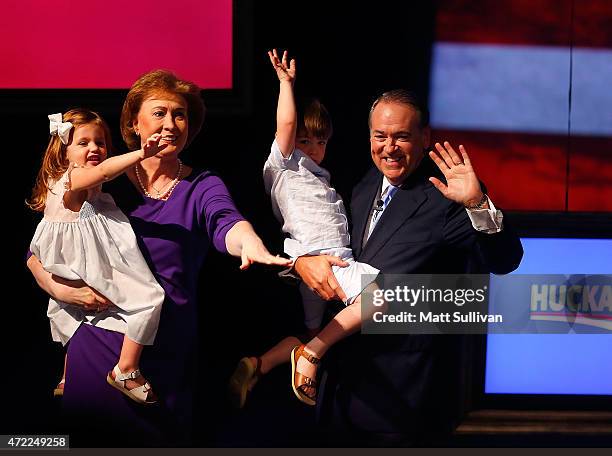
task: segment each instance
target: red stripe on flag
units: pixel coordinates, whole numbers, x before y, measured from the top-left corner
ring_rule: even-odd
[[[569,182],[569,202],[568,207],[570,211],[612,211],[612,138],[607,137],[571,137],[571,146]]]
[[[570,42],[571,0],[440,0],[437,15],[436,40],[482,44],[512,44],[568,46]]]
[[[612,47],[612,2],[608,0],[575,0],[574,5],[573,31],[572,27],[572,0],[440,0],[437,18],[436,40],[485,44],[518,44],[560,46],[569,46],[572,41],[574,46],[603,48]]]
[[[484,132],[443,130],[435,129],[432,134],[432,141],[449,141],[456,149],[460,143],[465,146],[479,178],[486,184],[490,195],[495,204],[507,210],[530,211],[566,211],[566,182],[569,182],[569,198],[568,210],[573,211],[602,212],[612,210],[612,138],[573,137],[569,143],[567,137],[556,135],[538,135],[522,133]],[[571,150],[569,179],[566,179],[568,146]]]
[[[574,46],[587,47],[612,47],[612,2],[609,0],[576,0],[575,4],[573,38]]]
[[[555,211],[565,211],[565,186],[567,138],[554,135],[533,135],[521,133],[509,133],[439,130],[435,130],[432,135],[432,140],[440,142],[447,140],[456,148],[462,143],[465,147],[478,176],[487,186],[489,194],[494,203],[507,210],[536,211],[542,210]]]
[[[612,47],[612,1],[606,0],[440,0],[437,18],[436,39],[440,41],[461,42],[483,44],[515,44],[569,46],[572,41],[574,46],[603,48]],[[572,30],[572,2],[574,16]]]

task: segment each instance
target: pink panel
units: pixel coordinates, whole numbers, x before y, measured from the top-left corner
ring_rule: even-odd
[[[138,76],[153,69],[162,68],[174,71],[181,77],[194,81],[203,88],[232,88],[232,0],[182,0],[178,2],[151,0],[144,2],[133,2],[122,0],[108,0],[97,2],[66,0],[52,2],[40,0],[9,0],[3,3],[0,18],[0,57],[2,64],[0,75],[0,88],[129,88]]]

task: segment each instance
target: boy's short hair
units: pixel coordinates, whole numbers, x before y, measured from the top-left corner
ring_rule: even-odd
[[[331,116],[323,104],[317,99],[307,99],[298,104],[298,127],[297,132],[305,132],[314,137],[328,139],[332,136],[333,130]]]

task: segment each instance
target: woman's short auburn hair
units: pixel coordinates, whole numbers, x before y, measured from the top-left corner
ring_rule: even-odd
[[[180,79],[170,71],[158,69],[149,72],[141,76],[130,88],[123,105],[120,122],[120,128],[123,139],[129,150],[139,149],[141,145],[140,140],[133,127],[133,123],[144,101],[150,97],[165,94],[179,95],[184,98],[187,104],[188,134],[186,146],[188,146],[199,132],[203,124],[205,113],[205,107],[201,95],[201,89],[194,83]]]

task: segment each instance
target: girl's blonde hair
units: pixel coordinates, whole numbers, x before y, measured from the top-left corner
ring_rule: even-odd
[[[40,212],[44,210],[50,183],[56,181],[65,173],[68,168],[69,164],[67,157],[67,145],[63,144],[58,135],[52,135],[42,159],[41,167],[37,175],[31,198],[26,200],[26,204],[30,209]],[[62,122],[70,122],[74,125],[70,133],[68,144],[70,144],[74,135],[74,131],[76,127],[89,124],[97,125],[103,129],[107,150],[110,155],[112,147],[110,130],[108,126],[101,116],[95,112],[86,109],[76,108],[70,110],[63,114]]]

